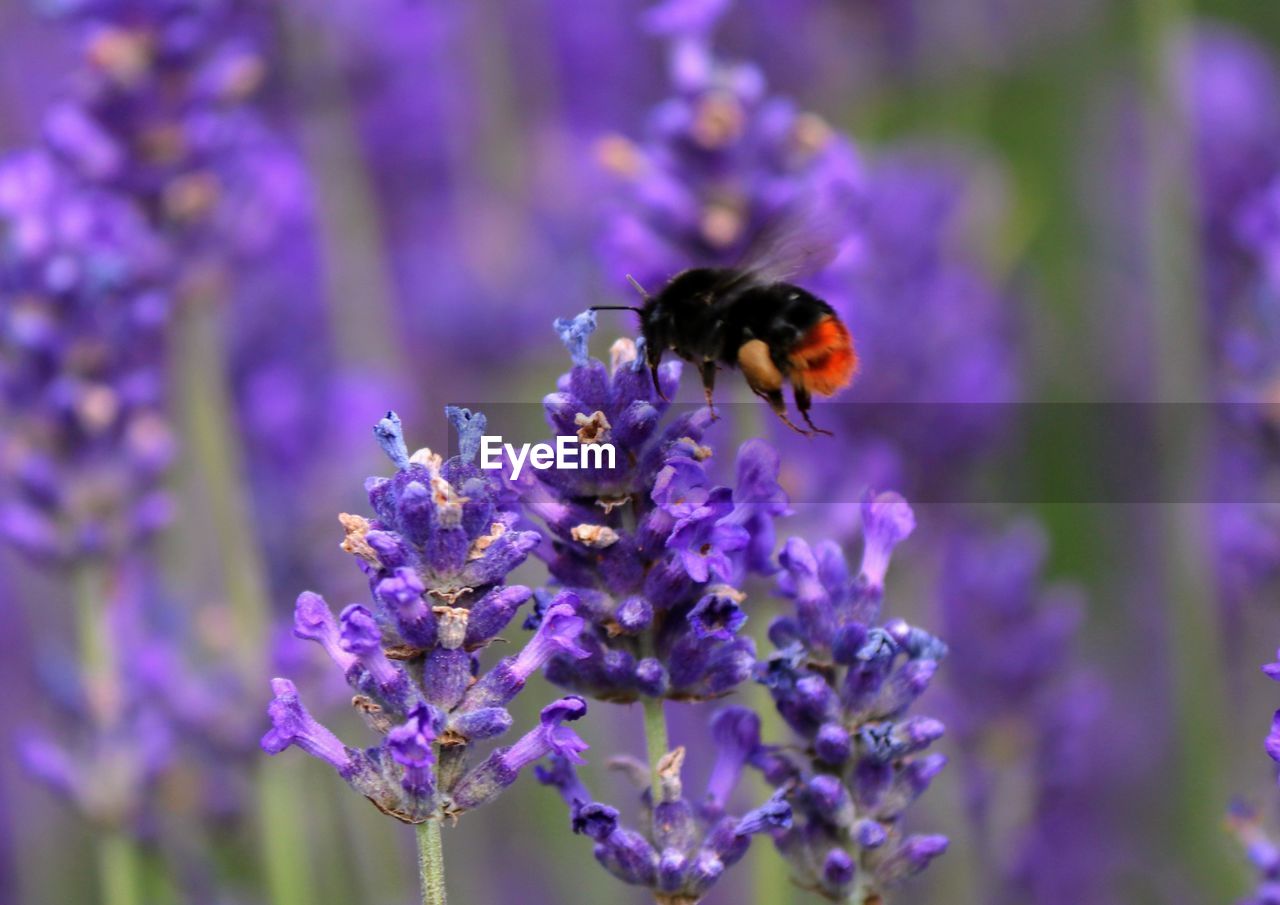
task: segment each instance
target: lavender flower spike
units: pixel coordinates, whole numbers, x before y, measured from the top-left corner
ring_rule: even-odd
[[[679,375],[679,363],[664,364],[657,373],[658,391],[635,342],[622,338],[612,345],[609,367],[589,354],[595,315],[588,313],[554,323],[573,364],[543,403],[552,432],[585,443],[611,441],[617,453],[614,467],[528,473],[509,482],[543,527],[545,559],[560,593],[540,590],[538,607],[525,626],[539,630],[523,657],[512,658],[474,686],[467,696],[485,704],[501,699],[487,683],[510,670],[518,681],[531,661],[545,658],[547,678],[582,695],[617,703],[644,702],[651,763],[634,769],[643,786],[636,825],[625,826],[617,809],[593,800],[564,755],[537,772],[543,782],[557,787],[569,806],[572,829],[592,839],[595,859],[621,882],[648,888],[663,905],[690,905],[700,900],[729,866],[743,857],[752,835],[785,827],[791,820],[791,805],[778,796],[745,816],[728,815],[729,798],[747,761],[759,750],[759,720],[748,711],[733,707],[716,718],[715,742],[720,755],[704,796],[684,796],[681,772],[685,749],[666,750],[663,701],[707,700],[723,696],[750,677],[755,661],[754,642],[740,633],[749,616],[743,586],[748,575],[773,573],[774,518],[787,512],[786,497],[778,483],[779,458],[765,442],[749,441],[738,450],[736,487],[717,485],[710,476],[713,451],[704,441],[711,414],[705,409],[663,421]],[[573,600],[575,616],[559,612],[565,599]]]
[[[758,680],[768,687],[780,715],[802,740],[802,745],[759,749],[749,758],[794,810],[794,825],[773,835],[778,849],[793,867],[798,882],[835,901],[864,905],[881,901],[885,890],[922,869],[946,849],[947,839],[939,836],[903,836],[899,826],[903,814],[947,762],[945,756],[926,751],[944,732],[939,721],[906,713],[928,686],[947,645],[898,619],[878,625],[885,572],[893,547],[910,533],[915,521],[908,504],[897,494],[869,495],[863,506],[863,569],[854,580],[835,545],[822,545],[815,551],[798,538],[788,542],[778,583],[781,593],[795,602],[796,613],[776,618],[768,633],[779,649],[759,667]]]
[[[636,830],[623,825],[617,809],[593,800],[573,768],[570,757],[554,756],[549,767],[539,767],[537,774],[542,783],[556,787],[569,806],[572,831],[592,838],[596,861],[622,882],[650,889],[658,905],[692,905],[702,899],[726,870],[745,856],[752,835],[784,830],[792,825],[792,808],[781,793],[739,818],[725,814],[725,805],[746,760],[760,754],[758,720],[744,708],[731,708],[716,715],[716,742],[719,753],[716,770],[702,799],[685,798],[681,774],[685,753],[682,747],[670,752],[657,764],[658,788],[645,788],[641,797],[641,825]]]
[[[390,412],[375,428],[375,437],[397,470],[392,478],[371,478],[366,484],[374,516],[343,515],[343,549],[352,555],[370,584],[370,604],[349,604],[337,619],[321,596],[308,592],[297,598],[295,635],[323,646],[355,692],[352,704],[380,741],[364,750],[349,748],[308,714],[287,678],[273,681],[276,697],[268,709],[273,724],[262,740],[262,748],[273,755],[293,745],[331,764],[349,784],[382,811],[406,823],[423,824],[458,815],[491,800],[512,783],[525,765],[552,752],[577,759],[586,745],[561,723],[582,716],[587,706],[580,698],[567,698],[544,709],[540,727],[509,748],[499,749],[478,765],[468,766],[473,742],[505,734],[514,721],[505,707],[549,657],[586,655],[575,643],[584,623],[572,594],[561,595],[545,612],[542,627],[524,649],[479,677],[478,653],[496,638],[531,594],[528,589],[501,583],[538,542],[538,535],[517,528],[520,514],[497,481],[475,467],[475,430],[483,428],[483,416],[452,408],[448,415],[459,433],[462,454],[447,461],[426,449],[409,454],[399,418]]]
[[[717,486],[711,476],[713,450],[703,442],[710,415],[703,409],[664,422],[669,403],[658,394],[634,342],[624,338],[613,344],[610,367],[589,355],[588,341],[596,322],[592,312],[555,323],[574,365],[543,403],[551,431],[587,443],[607,438],[617,451],[615,467],[536,471],[511,482],[529,512],[542,523],[543,554],[554,582],[574,594],[583,626],[573,648],[551,653],[545,674],[554,683],[588,697],[621,703],[650,699],[703,700],[719,697],[750,677],[755,655],[754,642],[740,633],[748,615],[741,585],[747,574],[772,572],[773,519],[786,511],[785,495],[778,484],[779,460],[766,443],[751,440],[738,451],[737,487]],[[681,366],[673,361],[658,369],[664,395],[673,394]],[[528,628],[544,620],[551,599],[544,593]]]

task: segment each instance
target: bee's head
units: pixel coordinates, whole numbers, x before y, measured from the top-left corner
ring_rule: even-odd
[[[634,277],[628,274],[627,278],[643,299],[643,306],[593,306],[591,310],[627,310],[636,312],[641,317],[641,332],[644,339],[645,359],[650,371],[655,392],[660,398],[667,400],[659,384],[657,369],[661,362],[663,352],[668,346],[667,336],[669,328],[667,321],[669,320],[655,300]]]

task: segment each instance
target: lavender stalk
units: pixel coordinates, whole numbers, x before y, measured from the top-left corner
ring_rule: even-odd
[[[628,757],[614,759],[638,789],[638,815],[626,823],[618,809],[595,798],[563,757],[537,773],[566,800],[573,831],[592,839],[595,859],[619,881],[648,890],[659,905],[691,905],[701,900],[725,872],[744,857],[752,837],[790,824],[791,808],[776,795],[740,817],[731,814],[731,798],[759,731],[759,717],[742,707],[725,708],[713,718],[712,737],[717,763],[704,795],[688,794],[682,774],[687,749],[670,745],[664,705],[723,698],[750,677],[755,663],[755,644],[740,632],[747,618],[743,585],[747,574],[772,572],[773,518],[787,511],[786,498],[777,483],[779,459],[766,443],[750,440],[739,449],[735,486],[716,486],[709,467],[714,450],[703,441],[710,417],[705,407],[666,420],[668,402],[656,391],[636,343],[623,338],[612,345],[609,367],[591,356],[587,345],[596,317],[590,312],[555,322],[574,365],[543,401],[548,423],[557,437],[576,437],[581,444],[612,443],[616,464],[568,470],[527,471],[511,483],[546,538],[541,550],[554,582],[578,598],[585,626],[577,642],[585,656],[552,655],[545,666],[549,681],[605,702],[642,705],[647,762]],[[661,366],[658,377],[667,398],[674,392],[681,366],[674,362]],[[545,622],[554,598],[544,591],[530,628]]]
[[[210,485],[209,507],[213,512],[226,571],[224,580],[242,642],[237,648],[241,677],[251,681],[262,674],[268,616],[255,544],[246,536],[251,520],[236,493],[238,485],[234,436],[227,413],[220,346],[202,308],[228,288],[223,279],[262,252],[279,226],[277,198],[268,187],[292,161],[255,103],[268,71],[263,50],[269,30],[264,6],[238,2],[180,6],[108,2],[58,5],[58,12],[78,34],[84,59],[71,95],[48,112],[44,142],[87,197],[92,192],[129,210],[156,249],[155,290],[133,306],[151,335],[137,337],[123,330],[106,337],[106,347],[120,357],[133,348],[167,349],[165,329],[176,335],[183,355],[176,367],[187,381],[179,395],[192,426],[191,459]],[[262,834],[277,903],[299,905],[312,899],[305,885],[310,874],[296,859],[284,864],[282,843],[297,834],[296,818],[277,810]],[[281,784],[264,782],[259,801],[267,810]],[[124,384],[121,401],[140,395],[136,380]],[[158,387],[149,390],[153,406],[163,394]],[[160,385],[159,373],[146,375]]]
[[[941,640],[899,618],[880,623],[886,575],[894,548],[915,530],[914,514],[904,499],[895,493],[868,494],[861,505],[864,545],[860,569],[852,574],[838,545],[828,542],[811,547],[800,538],[789,539],[780,555],[779,591],[794,603],[794,611],[773,620],[768,635],[778,650],[759,666],[758,679],[769,689],[780,715],[800,738],[800,744],[770,746],[753,739],[746,760],[759,769],[796,816],[790,825],[773,832],[774,844],[792,867],[794,881],[831,901],[859,905],[880,905],[889,889],[922,870],[948,849],[948,839],[941,835],[904,833],[902,817],[948,762],[944,754],[927,751],[945,732],[941,721],[908,712],[930,684],[948,648]]]
[[[660,698],[650,698],[643,701],[644,730],[652,787],[657,789],[659,781],[659,763],[670,749],[668,727],[663,702]]]
[[[375,427],[375,436],[397,471],[392,478],[371,477],[365,484],[374,517],[342,514],[346,537],[341,548],[353,556],[370,584],[371,605],[350,604],[336,616],[321,595],[305,591],[296,601],[294,635],[321,645],[356,693],[351,704],[380,742],[364,749],[347,746],[308,712],[291,680],[276,677],[271,683],[275,696],[267,710],[273,727],[261,738],[262,749],[274,756],[294,746],[331,765],[341,778],[385,815],[416,827],[424,904],[444,903],[446,894],[438,825],[494,800],[515,781],[525,767],[553,753],[569,764],[581,762],[586,745],[567,724],[584,716],[587,703],[579,696],[562,697],[542,709],[538,725],[511,745],[497,748],[478,763],[470,763],[474,744],[503,735],[514,723],[507,706],[524,688],[527,680],[553,656],[586,657],[577,640],[585,621],[577,615],[578,597],[567,592],[546,603],[537,631],[522,650],[479,675],[478,653],[490,645],[532,595],[528,588],[503,583],[539,541],[537,534],[518,528],[519,511],[495,479],[474,463],[486,422],[483,415],[452,407],[446,411],[458,434],[461,454],[447,460],[426,448],[409,455],[398,416],[391,412]]]
[[[446,894],[445,873],[440,822],[432,820],[418,825],[416,830],[419,858],[419,868],[423,905],[445,905],[447,898]]]
[[[113,648],[113,633],[110,627],[111,608],[104,604],[108,599],[104,570],[100,564],[91,560],[78,562],[73,571],[73,585],[85,689],[91,696],[90,707],[92,719],[105,726],[118,716],[120,678]],[[140,875],[140,853],[137,845],[125,829],[118,826],[106,826],[99,829],[96,845],[99,875],[104,905],[137,905],[141,902]]]
[[[1189,131],[1176,98],[1175,49],[1189,37],[1184,0],[1146,0],[1138,6],[1140,48],[1148,104],[1148,148],[1150,175],[1146,224],[1156,313],[1157,361],[1157,397],[1160,402],[1180,404],[1179,425],[1164,425],[1163,449],[1167,451],[1164,485],[1168,500],[1179,500],[1186,487],[1193,486],[1204,456],[1199,439],[1206,434],[1195,419],[1207,387],[1197,327],[1201,322],[1197,297],[1202,285],[1195,228]],[[1214,703],[1222,699],[1212,679],[1219,673],[1212,652],[1217,649],[1213,622],[1203,603],[1212,598],[1212,585],[1196,506],[1172,504],[1164,531],[1164,560],[1173,599],[1173,638],[1181,741],[1182,841],[1188,861],[1199,866],[1199,874],[1225,880],[1222,861],[1194,829],[1208,824],[1220,801],[1220,748],[1211,741],[1221,733],[1221,709]]]
[[[240,446],[225,384],[220,323],[200,304],[190,304],[177,316],[180,408],[186,420],[183,432],[189,443],[190,475],[201,479],[233,623],[243,643],[237,646],[239,675],[249,688],[256,684],[265,673],[271,615],[267,598],[265,568],[254,536],[252,515],[243,488]],[[292,807],[301,793],[294,773],[258,767],[256,802],[268,887],[276,905],[305,905],[315,899],[302,825]]]

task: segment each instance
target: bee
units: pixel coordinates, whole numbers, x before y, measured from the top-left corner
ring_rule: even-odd
[[[832,396],[849,385],[857,372],[858,359],[849,330],[829,304],[801,287],[781,278],[824,256],[811,247],[780,243],[748,265],[724,268],[700,267],[678,273],[654,296],[628,276],[644,300],[643,306],[596,306],[592,310],[632,310],[639,314],[647,362],[657,394],[665,400],[656,373],[667,351],[699,367],[707,406],[715,413],[713,395],[717,370],[721,367],[741,369],[750,390],[765,400],[784,424],[803,435],[832,433],[816,426],[809,415],[813,395]],[[795,404],[808,430],[790,420],[782,390],[789,381]]]

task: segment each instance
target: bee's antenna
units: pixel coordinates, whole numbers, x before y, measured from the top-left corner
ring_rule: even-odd
[[[649,295],[642,285],[630,274],[626,274],[626,278],[637,291],[643,299],[647,301],[649,299]]]
[[[601,306],[592,306],[588,309],[592,311],[609,310],[627,310],[641,314],[645,313],[643,307],[612,305],[603,305]],[[625,277],[642,297],[646,303],[650,300],[650,296],[634,277],[629,274]]]

